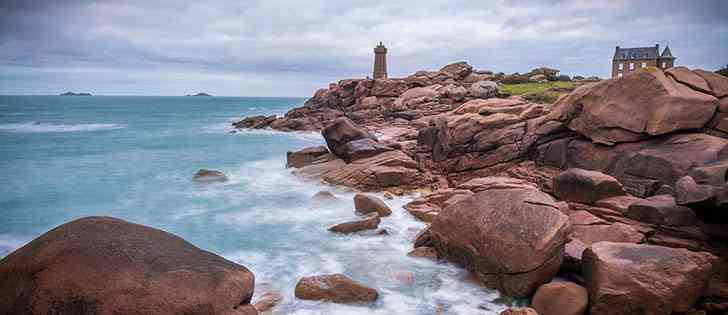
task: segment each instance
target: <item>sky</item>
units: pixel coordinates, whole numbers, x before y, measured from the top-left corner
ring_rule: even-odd
[[[351,0],[347,1],[233,0],[210,1],[132,0],[89,1],[85,0],[0,0],[0,94],[58,94],[66,91],[89,92],[99,95],[181,95],[200,92],[232,96],[310,96],[318,89],[341,79],[371,76],[374,46],[381,40],[388,48],[389,77],[403,77],[418,70],[436,70],[449,63],[466,60],[477,69],[508,73],[527,72],[534,67],[547,66],[560,69],[563,74],[608,77],[615,47],[669,45],[678,65],[714,70],[728,64],[728,0],[676,0],[646,1],[632,0],[590,1],[586,0],[412,1]]]

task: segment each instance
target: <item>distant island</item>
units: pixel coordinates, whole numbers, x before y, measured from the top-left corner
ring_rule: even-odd
[[[209,97],[213,96],[207,93],[201,92],[203,93],[199,93],[192,95],[188,94],[185,96],[200,96]]]
[[[71,91],[60,94],[60,96],[92,96],[92,94],[88,93],[78,93],[70,92]]]

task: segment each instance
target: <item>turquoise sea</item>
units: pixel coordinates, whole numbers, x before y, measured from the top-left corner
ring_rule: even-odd
[[[0,230],[0,257],[56,226],[75,218],[92,215],[108,215],[162,229],[181,236],[195,245],[247,266],[256,275],[256,295],[272,290],[282,293],[286,300],[274,310],[276,314],[497,314],[506,307],[497,292],[470,283],[466,272],[449,264],[406,257],[415,235],[424,226],[400,207],[410,200],[402,197],[388,202],[395,212],[381,223],[391,234],[386,236],[335,235],[327,231],[328,226],[355,218],[351,191],[296,178],[285,167],[285,152],[324,143],[318,133],[285,133],[267,130],[233,132],[230,123],[245,116],[263,114],[282,114],[306,100],[299,98],[178,97],[120,97],[0,96]],[[340,272],[378,289],[381,298],[373,305],[344,305],[296,300],[292,295],[296,282],[301,276]],[[231,180],[225,183],[199,184],[192,182],[192,176],[200,168],[222,170]],[[332,191],[339,200],[326,203],[316,202],[310,197],[322,190]]]

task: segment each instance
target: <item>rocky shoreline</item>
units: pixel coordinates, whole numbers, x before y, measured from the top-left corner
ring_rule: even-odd
[[[462,61],[433,72],[421,71],[402,79],[347,79],[320,90],[301,107],[292,109],[283,117],[251,116],[233,124],[237,128],[270,128],[283,131],[321,131],[327,145],[287,153],[287,165],[296,175],[367,192],[383,192],[385,196],[413,194],[416,198],[403,207],[416,218],[429,224],[414,240],[409,256],[450,261],[470,271],[477,282],[514,298],[531,298],[531,308],[507,310],[503,314],[724,314],[728,309],[728,186],[728,79],[713,73],[679,67],[666,70],[648,69],[620,78],[587,84],[549,104],[534,103],[519,97],[503,97],[493,72],[475,70]],[[72,221],[46,233],[0,261],[0,302],[0,314],[77,313],[258,314],[273,308],[281,297],[272,292],[253,302],[254,275],[244,267],[204,251],[171,234],[116,219],[93,217]],[[368,303],[379,298],[378,291],[342,274],[304,276],[296,286],[295,297],[339,303]],[[380,219],[392,213],[384,200],[360,193],[353,200],[362,219],[331,226],[332,233],[387,233],[377,229]],[[195,179],[200,182],[224,180],[224,175],[205,170]]]
[[[365,191],[383,191],[393,194],[421,193],[420,197],[404,206],[414,217],[431,224],[415,239],[413,255],[451,261],[469,270],[484,285],[514,297],[531,298],[538,314],[722,314],[728,310],[728,241],[726,204],[728,157],[728,127],[723,125],[728,113],[728,79],[714,73],[678,67],[667,70],[649,69],[621,78],[586,84],[551,104],[536,104],[519,97],[499,97],[498,86],[490,72],[477,71],[465,63],[454,63],[434,72],[419,72],[402,79],[346,79],[318,92],[301,107],[290,110],[284,117],[249,117],[233,125],[239,128],[270,128],[283,131],[321,130],[330,153],[321,148],[309,148],[287,154],[294,173]]]

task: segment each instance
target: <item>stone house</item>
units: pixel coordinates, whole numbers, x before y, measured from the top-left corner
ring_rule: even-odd
[[[641,68],[654,67],[662,69],[667,69],[673,67],[675,58],[667,45],[661,54],[659,44],[652,47],[645,47],[623,48],[616,46],[613,59],[612,72],[612,77],[620,77]]]

